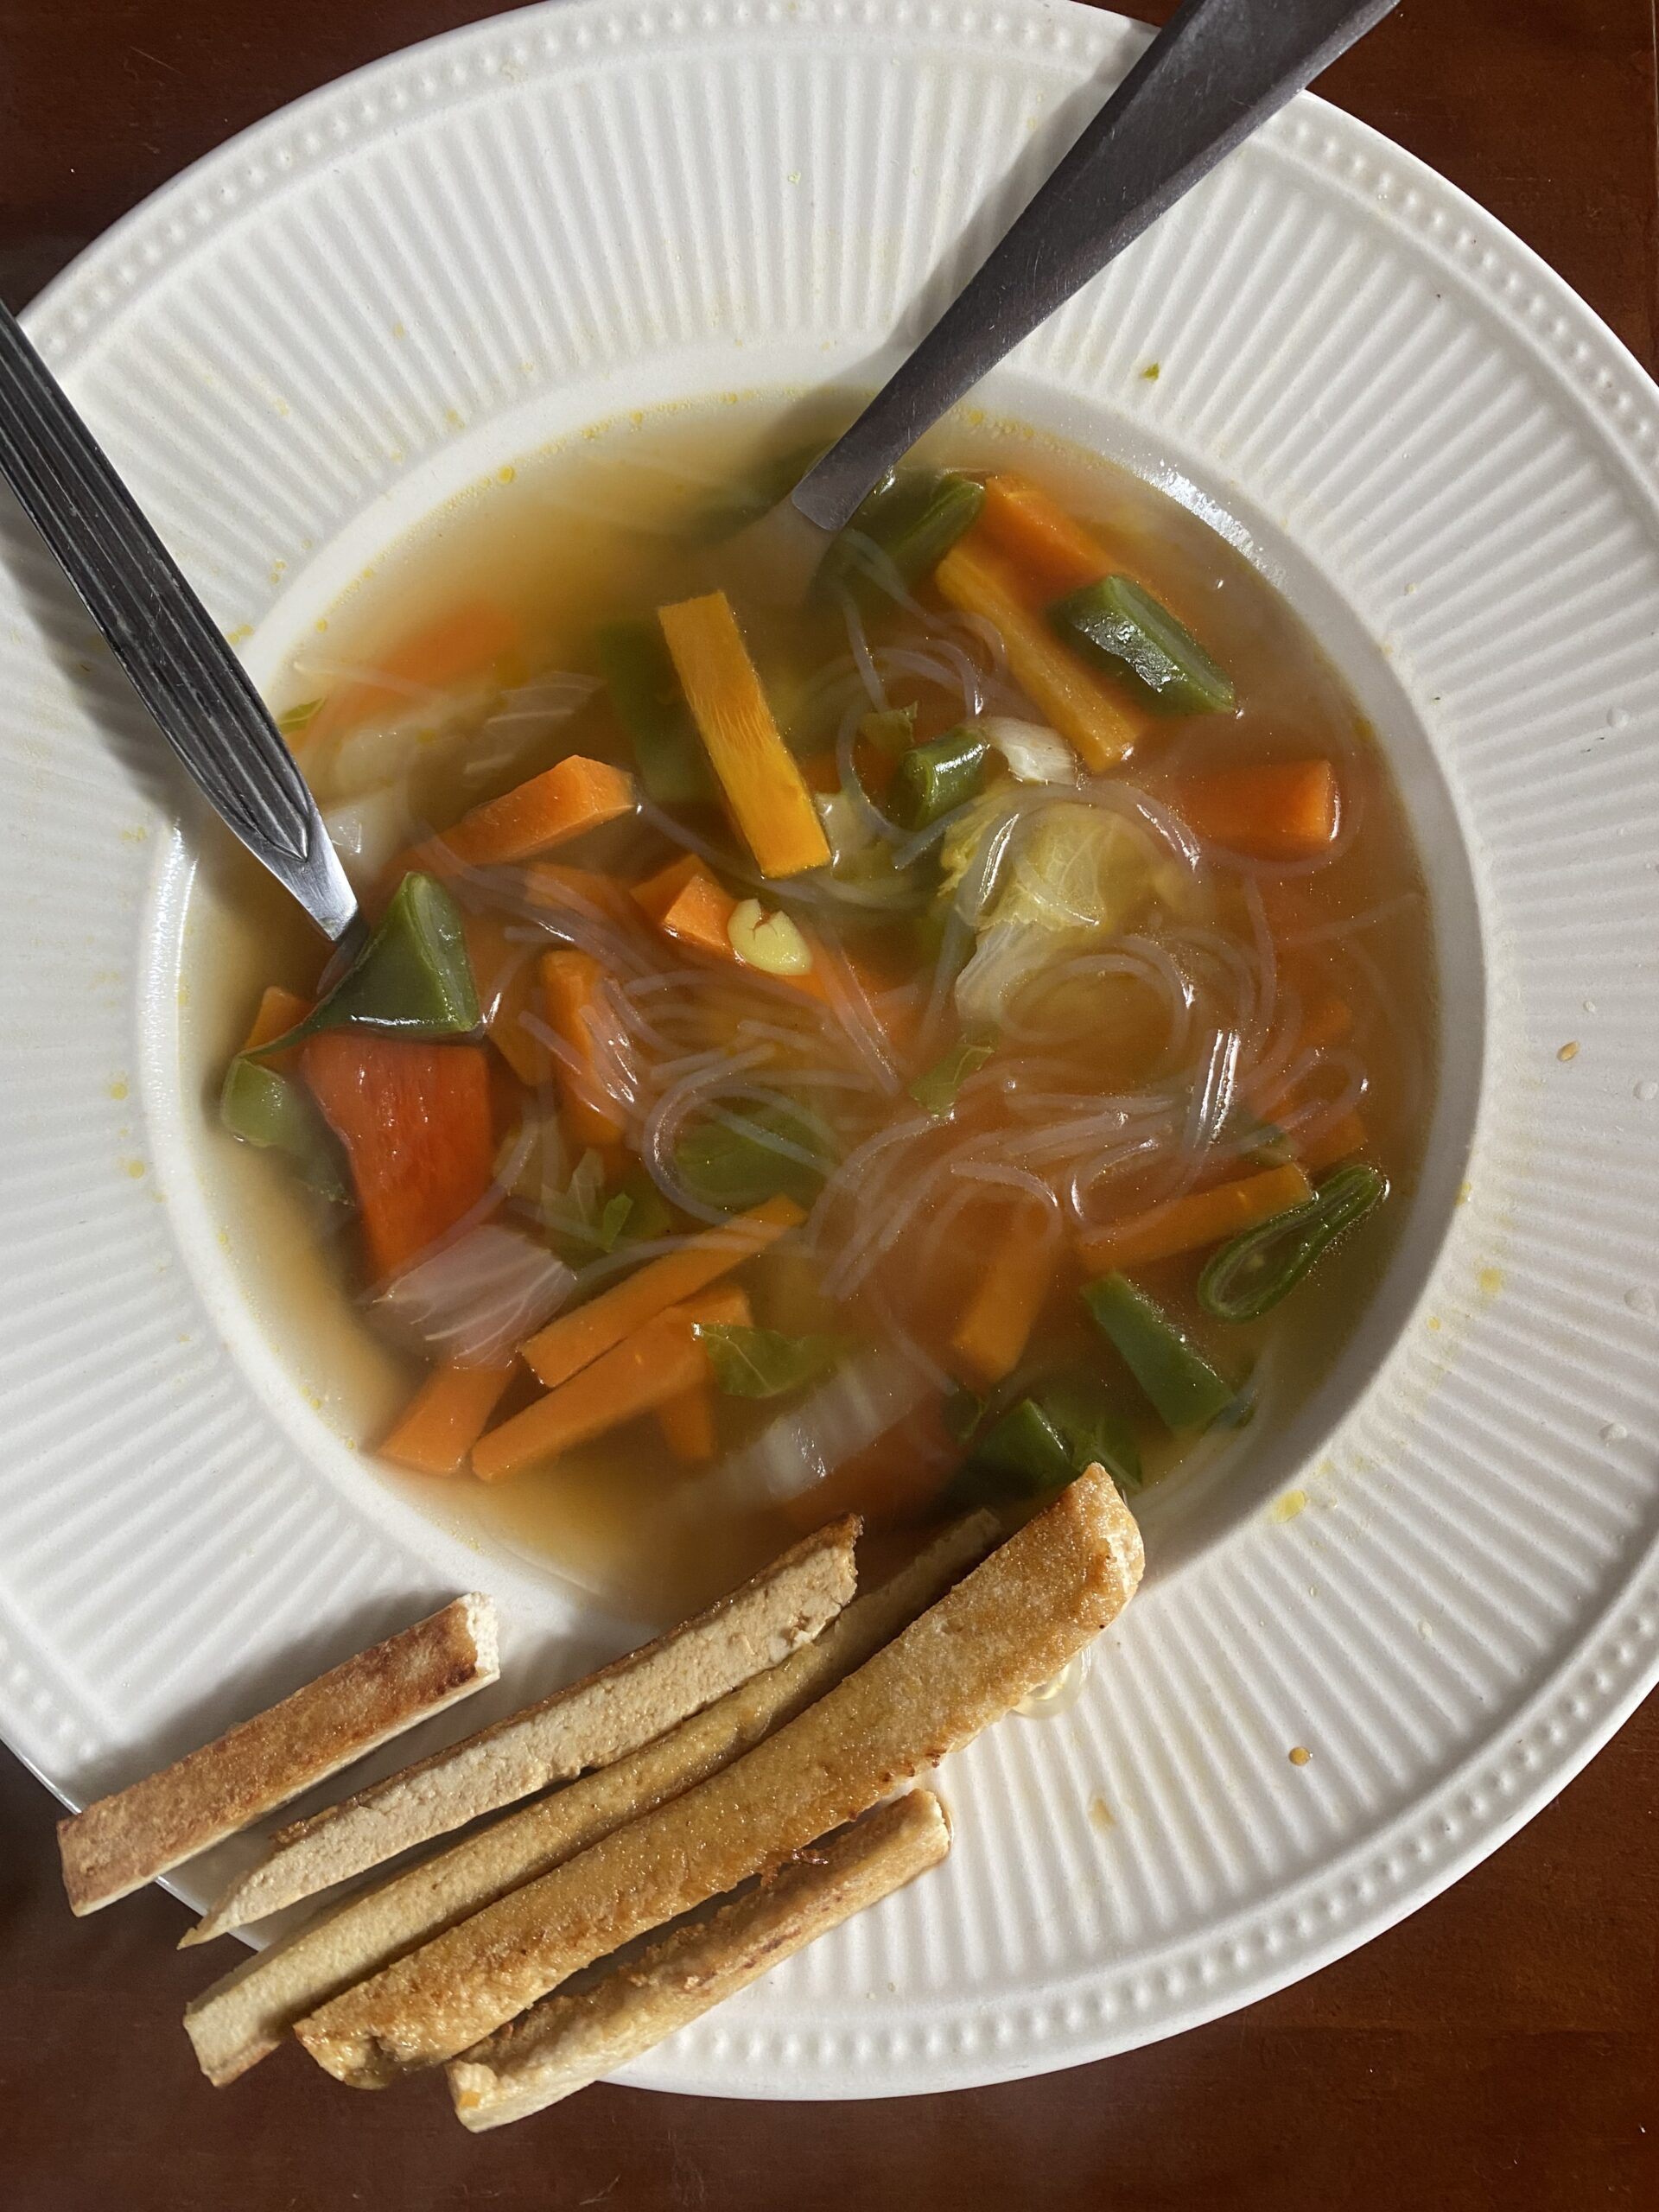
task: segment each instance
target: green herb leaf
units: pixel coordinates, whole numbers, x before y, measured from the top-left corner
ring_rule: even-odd
[[[738,1212],[779,1193],[810,1206],[838,1159],[838,1147],[830,1128],[805,1107],[764,1106],[742,1113],[720,1111],[710,1115],[681,1138],[675,1152],[677,1173],[691,1191],[708,1204]]]
[[[601,1250],[608,1252],[613,1249],[632,1211],[632,1199],[626,1193],[619,1192],[605,1204],[597,1226],[596,1239]]]
[[[285,710],[277,718],[276,728],[285,736],[293,736],[303,732],[318,714],[323,702],[318,698],[295,704]]]
[[[914,741],[917,708],[912,705],[866,714],[860,721],[858,734],[878,750],[889,755],[898,755],[909,749]]]
[[[935,1065],[916,1078],[909,1086],[910,1096],[929,1114],[942,1120],[951,1113],[961,1085],[990,1058],[995,1049],[995,1039],[987,1036],[964,1036]]]
[[[695,1332],[708,1351],[717,1389],[726,1395],[753,1399],[771,1399],[798,1388],[835,1363],[847,1348],[843,1338],[819,1333],[794,1338],[769,1328],[728,1325],[699,1324]]]

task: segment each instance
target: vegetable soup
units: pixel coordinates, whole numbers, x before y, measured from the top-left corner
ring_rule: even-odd
[[[1099,1460],[1127,1493],[1259,1440],[1329,1368],[1379,1274],[1426,1120],[1435,1016],[1427,901],[1399,801],[1375,741],[1319,648],[1266,582],[1205,523],[1133,477],[1013,429],[947,428],[869,502],[795,592],[752,531],[815,448],[756,409],[639,421],[481,486],[363,579],[294,655],[280,715],[373,926],[353,957],[333,959],[240,862],[201,893],[196,1035],[227,1139],[218,1161],[229,1237],[321,1400],[441,1512],[488,1529],[622,1604],[682,1606],[837,1511],[904,1529],[972,1500],[1020,1514]]]

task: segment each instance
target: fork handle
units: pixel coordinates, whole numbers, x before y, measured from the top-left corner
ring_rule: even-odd
[[[1398,0],[1185,0],[973,277],[855,423],[795,488],[794,505],[821,528],[836,531],[918,438],[1014,347],[1308,82],[1391,10]]]
[[[242,842],[289,888],[326,936],[336,941],[353,925],[358,905],[297,765],[245,671],[79,416],[11,315],[0,305],[0,472],[79,595],[159,728],[214,809]]]

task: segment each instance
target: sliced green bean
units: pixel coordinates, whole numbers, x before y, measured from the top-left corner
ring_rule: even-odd
[[[898,827],[912,830],[923,830],[979,794],[984,787],[988,747],[982,734],[964,725],[923,745],[913,746],[899,757],[886,798],[887,811]]]
[[[1167,715],[1188,715],[1231,710],[1236,693],[1230,677],[1169,611],[1128,575],[1112,575],[1072,593],[1050,607],[1047,620],[1059,636],[1077,652],[1135,690],[1151,708]]]
[[[1240,1323],[1258,1319],[1281,1301],[1305,1277],[1337,1239],[1373,1211],[1388,1194],[1387,1179],[1376,1168],[1362,1162],[1339,1168],[1319,1186],[1313,1198],[1238,1235],[1213,1255],[1199,1275],[1197,1295],[1205,1313],[1223,1322]]]
[[[1114,1344],[1166,1425],[1173,1430],[1208,1424],[1235,1400],[1236,1390],[1185,1337],[1154,1300],[1121,1274],[1112,1274],[1084,1287],[1082,1295],[1090,1313]]]
[[[712,773],[682,692],[667,647],[657,623],[630,620],[601,626],[595,636],[596,653],[613,709],[632,741],[639,772],[649,797],[658,804],[671,805],[709,799],[715,796]]]
[[[822,585],[849,590],[863,603],[878,603],[898,590],[907,592],[930,573],[977,518],[984,500],[984,486],[972,479],[949,472],[939,474],[919,469],[902,472],[888,480],[866,499],[825,555],[818,574]]]

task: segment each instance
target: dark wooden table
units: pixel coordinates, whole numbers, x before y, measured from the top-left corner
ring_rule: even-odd
[[[1369,1948],[1261,2006],[1187,2037],[1102,2065],[972,2095],[834,2107],[694,2101],[599,2088],[544,2121],[475,2142],[461,2135],[435,2081],[389,2097],[346,2095],[289,2051],[222,2094],[201,2082],[178,2023],[201,1968],[173,1951],[184,1911],[153,1891],[82,1925],[61,1901],[48,1795],[0,1751],[0,2212],[448,2212],[448,2208],[826,2212],[912,2204],[953,2212],[1040,2202],[1047,2212],[1571,2212],[1659,2206],[1659,1697],[1542,1817],[1455,1891]],[[1321,88],[1466,188],[1558,267],[1651,368],[1659,346],[1654,0],[1408,0]],[[0,0],[0,294],[17,308],[124,209],[232,132],[357,64],[494,9],[440,0]]]

